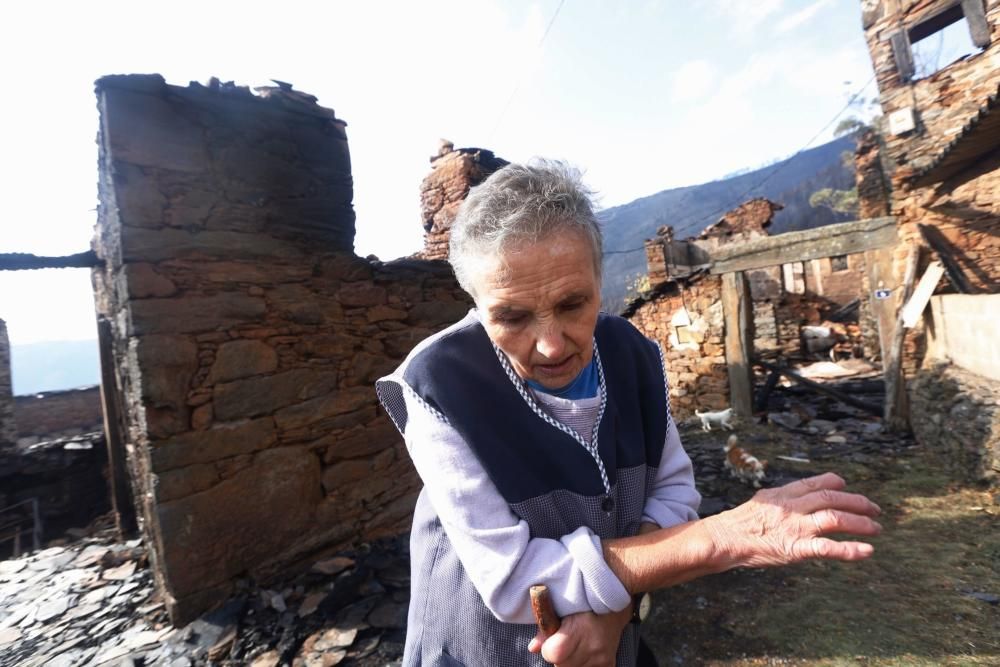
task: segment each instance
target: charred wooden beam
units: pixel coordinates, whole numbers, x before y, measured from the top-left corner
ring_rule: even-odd
[[[957,260],[953,249],[937,227],[924,224],[917,225],[923,239],[939,257],[944,267],[949,280],[958,291],[965,294],[972,294],[976,292]]]
[[[825,385],[806,378],[792,370],[769,362],[760,361],[756,362],[767,369],[784,375],[790,379],[823,394],[827,395],[845,404],[879,416],[883,415],[883,409],[881,405],[873,405],[857,399],[842,392]]]
[[[27,253],[0,253],[0,270],[30,270],[52,268],[91,268],[97,266],[103,266],[104,262],[99,258],[93,250],[64,256],[39,256]]]

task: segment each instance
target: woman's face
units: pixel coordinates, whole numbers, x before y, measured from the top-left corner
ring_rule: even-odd
[[[558,388],[570,383],[591,360],[593,353],[593,337],[600,305],[600,281],[595,273],[593,257],[589,244],[581,234],[574,232],[557,232],[536,243],[520,245],[507,252],[504,257],[488,262],[483,273],[476,282],[477,305],[488,335],[507,356],[520,378],[533,380],[548,388]]]

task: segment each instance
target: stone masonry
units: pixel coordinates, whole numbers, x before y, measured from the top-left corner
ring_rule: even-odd
[[[419,257],[427,259],[448,259],[450,230],[460,204],[467,196],[470,189],[483,181],[491,174],[508,164],[506,160],[496,157],[491,151],[477,148],[454,148],[452,142],[442,141],[438,154],[431,157],[432,172],[423,180],[420,192],[422,220],[425,233],[425,246]]]
[[[118,401],[123,407],[133,491],[157,582],[175,624],[226,598],[240,576],[265,581],[323,552],[407,529],[419,484],[397,433],[378,405],[372,382],[395,366],[417,341],[461,317],[470,305],[443,261],[370,262],[354,255],[353,190],[345,123],[309,96],[284,85],[251,91],[229,84],[170,86],[155,75],[107,77],[98,81],[101,206],[95,248],[107,267],[94,271],[98,313],[113,322]]]
[[[756,197],[730,211],[696,238],[676,244],[670,227],[659,228],[656,238],[646,241],[647,274],[643,282],[645,289],[627,305],[623,314],[646,336],[660,343],[665,353],[672,407],[680,419],[691,416],[695,410],[721,409],[729,406],[729,385],[724,343],[725,334],[721,276],[704,274],[700,262],[707,262],[710,252],[722,245],[736,243],[767,235],[772,216],[782,205]],[[846,258],[847,270],[833,272],[829,258],[791,265],[768,267],[747,272],[753,306],[755,357],[797,357],[801,355],[801,326],[823,324],[823,314],[859,296],[864,260],[859,254]],[[861,347],[860,341],[847,340],[843,347],[850,352]],[[837,326],[858,338],[858,327]]]
[[[10,345],[5,322],[0,318],[0,450],[12,448],[17,438],[17,430],[15,420],[11,368]]]
[[[893,253],[894,281],[900,282],[909,246],[923,247],[920,273],[933,256],[923,236],[934,237],[966,275],[972,293],[994,293],[1000,290],[1000,158],[996,157],[1000,139],[996,130],[1000,104],[1000,0],[867,0],[862,3],[863,27],[876,74],[884,120],[881,126],[880,159],[867,162],[883,166],[882,184],[889,191],[888,210],[898,221],[901,242]],[[923,77],[915,68],[912,43],[958,21],[976,47],[974,52]],[[903,361],[904,376],[912,379],[924,362],[925,332],[922,322],[906,333]],[[884,191],[858,183],[862,210],[885,210]],[[938,286],[938,292],[955,292],[947,277]],[[879,183],[869,174],[867,185]],[[898,307],[898,294],[892,295]]]
[[[1000,382],[986,378],[944,361],[936,360],[917,371],[908,388],[911,405],[911,424],[917,440],[938,457],[956,479],[976,481],[995,482],[1000,478],[1000,406],[996,397],[1000,394]]]
[[[29,395],[16,396],[14,400],[15,417],[17,424],[17,441],[20,448],[40,442],[90,433],[100,432],[104,429],[99,387],[93,386],[82,388],[52,391]]]
[[[729,385],[724,343],[724,321],[721,297],[721,276],[706,276],[690,283],[664,283],[645,299],[633,302],[633,308],[623,313],[639,331],[660,344],[665,356],[671,406],[674,416],[680,420],[693,416],[695,410],[713,410],[728,407]]]

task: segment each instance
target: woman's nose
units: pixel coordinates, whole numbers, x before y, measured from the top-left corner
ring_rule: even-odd
[[[560,327],[550,324],[541,328],[538,333],[536,340],[536,349],[538,353],[550,360],[555,361],[559,361],[564,356],[565,346],[565,340]]]

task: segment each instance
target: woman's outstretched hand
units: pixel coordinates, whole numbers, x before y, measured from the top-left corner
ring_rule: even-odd
[[[862,560],[872,555],[874,547],[864,542],[834,540],[824,536],[836,533],[864,536],[876,536],[882,531],[882,526],[873,519],[882,512],[877,505],[862,495],[844,492],[845,481],[836,474],[828,473],[794,482],[782,487],[763,490],[755,494],[751,500],[735,508],[704,520],[720,557],[731,567],[760,567],[784,565],[810,559],[830,559],[846,561]]]
[[[621,612],[599,615],[589,612],[573,614],[563,618],[559,630],[554,634],[547,637],[540,631],[529,644],[528,650],[533,653],[540,653],[546,661],[559,667],[614,667],[617,651],[623,630],[631,618],[631,605]]]

